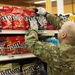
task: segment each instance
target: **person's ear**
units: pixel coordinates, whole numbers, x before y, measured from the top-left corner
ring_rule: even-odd
[[[67,35],[64,31],[61,36],[63,40],[65,37],[67,37]]]

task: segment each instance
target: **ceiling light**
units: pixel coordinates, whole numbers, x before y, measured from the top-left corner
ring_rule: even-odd
[[[45,0],[44,1],[40,1],[34,2],[34,4],[38,4],[45,3],[47,1]],[[57,0],[51,0],[52,2]]]
[[[45,3],[47,1],[38,1],[36,2],[33,3],[35,4]]]

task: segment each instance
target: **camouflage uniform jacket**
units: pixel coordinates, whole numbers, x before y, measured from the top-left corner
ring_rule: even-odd
[[[64,45],[61,44],[57,45],[51,44],[53,43],[42,42],[38,40],[38,32],[36,30],[32,30],[32,28],[26,36],[25,34],[26,47],[35,55],[43,61],[47,63],[48,69],[48,75],[75,75],[75,47],[73,46],[64,44]]]

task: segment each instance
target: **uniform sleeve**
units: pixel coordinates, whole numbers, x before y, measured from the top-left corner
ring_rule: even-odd
[[[64,20],[62,20],[58,17],[52,14],[48,14],[47,17],[48,22],[50,22],[54,27],[55,25],[56,29],[60,29],[64,22]]]
[[[50,43],[42,42],[38,40],[38,35],[36,31],[33,30],[32,29],[28,35],[25,35],[25,39],[26,43],[25,41],[26,45],[26,46],[31,53],[32,51],[32,53],[43,61],[47,63],[50,62],[52,62],[53,57],[52,54],[54,55],[54,54],[53,50],[57,49],[55,47],[55,46]],[[56,56],[54,56],[54,57],[55,57]]]

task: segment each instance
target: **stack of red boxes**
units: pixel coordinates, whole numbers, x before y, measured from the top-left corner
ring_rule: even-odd
[[[19,54],[23,54],[30,53],[25,46],[25,42],[24,37],[23,35],[17,36],[11,35],[13,36],[3,36],[0,38],[1,42],[0,40],[0,54],[3,55],[8,55]],[[5,39],[3,38],[6,37],[5,38]],[[3,39],[5,40],[1,40]]]

